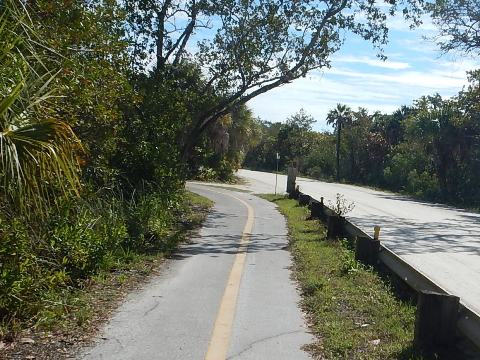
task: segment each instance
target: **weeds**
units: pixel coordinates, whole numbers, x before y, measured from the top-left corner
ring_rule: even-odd
[[[344,216],[350,212],[355,208],[355,206],[354,202],[350,202],[345,199],[344,195],[337,193],[336,196],[335,202],[330,201],[328,202],[328,206],[339,216]]]

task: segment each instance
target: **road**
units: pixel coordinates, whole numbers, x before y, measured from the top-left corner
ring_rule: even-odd
[[[154,279],[140,291],[130,295],[126,302],[120,307],[92,347],[85,350],[78,358],[85,359],[114,359],[217,360],[230,359],[255,360],[297,360],[309,359],[308,354],[301,350],[302,345],[312,342],[312,337],[307,332],[302,314],[298,307],[299,297],[290,272],[291,261],[287,246],[287,232],[284,219],[278,212],[273,204],[249,194],[192,183],[188,185],[191,190],[215,201],[215,205],[204,226],[191,243],[185,245],[169,260],[162,274]]]
[[[297,182],[301,191],[317,199],[324,197],[326,205],[335,199],[337,193],[343,194],[347,200],[354,202],[355,208],[346,217],[367,233],[372,234],[374,225],[381,226],[381,240],[384,245],[437,284],[449,293],[459,296],[462,303],[471,310],[480,315],[480,214],[470,212],[438,204],[433,204],[414,200],[405,196],[349,185],[322,182],[298,177]],[[237,174],[248,182],[241,188],[257,193],[273,193],[275,184],[275,175],[270,173],[241,170]],[[278,175],[278,190],[283,193],[286,188],[286,176]]]

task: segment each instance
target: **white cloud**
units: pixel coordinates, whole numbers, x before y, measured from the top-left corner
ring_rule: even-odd
[[[415,88],[434,89],[440,90],[442,89],[461,88],[466,82],[466,77],[464,73],[462,77],[459,77],[459,72],[446,72],[434,70],[430,72],[410,71],[406,71],[389,74],[381,74],[369,72],[362,72],[345,69],[340,69],[338,68],[329,70],[329,74],[342,76],[353,79],[357,78],[365,80],[370,83],[374,82],[379,83],[395,85],[407,85]]]
[[[387,25],[390,30],[401,31],[407,32],[412,30],[408,21],[404,19],[403,15],[400,13],[394,16],[387,19]],[[424,33],[432,33],[437,31],[437,27],[433,23],[431,17],[427,15],[423,15],[421,18],[421,24],[414,30],[420,31]]]
[[[400,70],[409,68],[410,66],[408,63],[404,62],[393,61],[389,60],[383,61],[379,59],[371,58],[365,56],[357,57],[351,56],[345,55],[347,56],[340,56],[335,58],[332,62],[347,63],[357,63],[364,64],[368,65],[372,67],[377,67],[389,69]]]
[[[328,129],[325,123],[327,112],[339,103],[345,103],[353,108],[366,107],[370,112],[379,111],[389,113],[397,109],[402,105],[408,105],[421,96],[437,93],[445,97],[449,97],[458,93],[467,82],[465,71],[479,66],[478,62],[470,61],[462,61],[452,62],[445,59],[429,64],[428,71],[424,71],[408,69],[404,70],[387,69],[388,73],[377,73],[373,71],[359,71],[346,67],[330,69],[324,73],[314,72],[306,78],[298,79],[292,83],[267,93],[253,100],[249,104],[254,110],[255,114],[268,121],[283,121],[302,107],[318,121],[315,127],[318,130]]]

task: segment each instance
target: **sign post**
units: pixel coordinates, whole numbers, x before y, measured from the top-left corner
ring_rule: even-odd
[[[280,156],[278,152],[276,152],[276,169],[275,186],[275,196],[277,193],[277,188],[278,178],[278,174],[279,162]]]

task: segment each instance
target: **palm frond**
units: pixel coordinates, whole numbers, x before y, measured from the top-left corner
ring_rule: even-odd
[[[47,69],[39,54],[35,52],[37,37],[33,32],[26,9],[15,0],[6,0],[0,8],[3,12],[0,16],[0,42],[4,45],[0,51],[0,125],[0,194],[12,199],[23,211],[32,206],[40,212],[50,204],[52,198],[59,194],[79,194],[80,187],[78,162],[76,157],[81,148],[80,142],[68,124],[55,120],[42,120],[49,117],[49,111],[45,106],[50,98],[55,96],[54,80],[57,74]]]
[[[81,148],[80,142],[67,124],[52,120],[29,124],[17,129],[8,129],[0,132],[0,171],[4,181],[2,189],[10,189],[10,195],[23,207],[26,203],[44,198],[52,185],[57,184],[63,193],[67,194],[72,192],[78,195],[80,184],[78,176],[78,165],[76,159],[76,154]],[[66,181],[69,186],[64,186]]]

